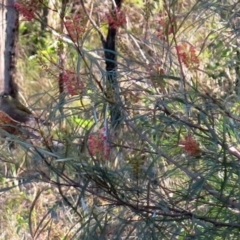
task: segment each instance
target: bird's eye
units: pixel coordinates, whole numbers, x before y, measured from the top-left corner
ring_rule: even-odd
[[[1,98],[8,98],[8,94],[4,93],[1,95]]]

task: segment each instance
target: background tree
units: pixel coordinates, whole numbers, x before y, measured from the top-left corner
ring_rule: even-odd
[[[238,30],[234,24],[237,19],[240,5],[232,1],[107,1],[90,0],[84,1],[28,1],[15,3],[21,15],[18,67],[17,77],[20,89],[29,106],[52,122],[52,127],[36,126],[41,138],[41,142],[9,135],[19,146],[13,153],[6,152],[4,144],[0,152],[2,190],[0,214],[3,232],[1,237],[11,239],[25,238],[38,239],[176,239],[239,239],[239,200],[239,97],[236,93],[235,84],[238,77],[238,57],[237,48]],[[47,24],[43,25],[46,7],[49,13]],[[21,195],[15,185],[20,185]],[[121,114],[113,114],[115,109]],[[12,186],[11,180],[17,180]]]
[[[10,0],[5,0],[1,2],[1,15],[0,19],[1,25],[1,31],[0,42],[1,40],[0,53],[1,58],[0,65],[0,92],[5,91],[14,97],[17,97],[18,91],[17,86],[15,82],[16,58],[16,44],[18,33],[18,13],[14,7],[14,1]]]

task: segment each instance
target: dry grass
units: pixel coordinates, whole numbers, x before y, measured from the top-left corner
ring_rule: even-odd
[[[4,144],[0,156],[1,189],[0,204],[1,228],[0,239],[176,239],[201,239],[201,236],[211,239],[235,239],[239,238],[238,214],[239,185],[238,118],[239,100],[235,86],[238,76],[237,33],[232,24],[235,12],[230,4],[219,4],[213,1],[176,1],[171,3],[154,1],[125,1],[123,7],[126,17],[126,25],[119,29],[117,36],[119,93],[124,111],[123,124],[117,132],[109,131],[109,140],[112,148],[110,156],[103,162],[89,154],[88,138],[91,133],[96,133],[106,122],[109,103],[104,91],[106,78],[104,57],[99,36],[93,22],[97,25],[102,22],[98,29],[106,36],[107,28],[105,16],[107,1],[101,4],[94,0],[88,0],[86,5],[87,17],[82,7],[79,8],[84,26],[79,42],[70,43],[66,36],[66,29],[61,29],[56,21],[58,14],[52,10],[48,25],[59,27],[53,31],[50,27],[41,32],[38,23],[22,23],[20,29],[27,25],[32,30],[20,36],[17,80],[20,88],[20,99],[39,114],[52,122],[52,127],[40,127],[41,140],[31,141],[13,138],[18,147],[9,152]],[[63,102],[59,101],[58,90],[59,73],[63,70],[59,62],[61,56],[64,60],[64,68],[78,73],[85,86],[85,90],[76,96],[67,95]],[[193,141],[199,143],[200,154],[192,156],[186,146],[178,144],[188,135],[192,137],[192,142],[185,143],[194,146]],[[188,46],[187,56],[179,54],[177,46]],[[11,181],[22,186],[12,188]],[[66,12],[71,16],[69,5]],[[59,54],[61,45],[65,49]],[[231,18],[225,16],[227,10]]]

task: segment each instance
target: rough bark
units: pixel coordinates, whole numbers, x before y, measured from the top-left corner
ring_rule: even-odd
[[[17,97],[18,90],[17,85],[15,81],[16,61],[16,44],[18,32],[18,13],[13,5],[15,1],[13,0],[1,0],[1,8],[0,21],[1,23],[0,38],[0,92],[4,91],[8,93],[13,97]]]
[[[116,41],[116,37],[117,31],[116,27],[115,27],[110,24],[109,23],[108,30],[108,31],[106,40],[102,39],[103,46],[105,54],[106,71],[107,75],[107,96],[110,101],[110,110],[111,124],[112,128],[115,128],[123,121],[121,101],[119,94],[119,88],[117,76],[117,62]],[[122,0],[115,0],[115,4],[112,4],[112,10],[115,11],[121,8]]]

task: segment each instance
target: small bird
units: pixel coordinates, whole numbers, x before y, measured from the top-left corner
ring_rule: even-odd
[[[37,140],[41,138],[41,135],[39,135],[39,131],[35,128],[35,122],[50,126],[50,124],[43,120],[34,116],[33,113],[18,100],[5,92],[0,93],[0,136],[3,137],[9,137],[5,133],[1,131],[2,130],[13,135],[20,136],[24,138],[29,138]],[[9,150],[15,149],[15,145],[14,141],[8,140],[9,146],[8,145]]]
[[[2,92],[0,95],[0,111],[2,111],[8,115],[11,118],[16,121],[20,123],[26,123],[34,121],[45,125],[49,125],[50,124],[45,122],[45,121],[34,116],[31,110],[30,110],[19,101],[18,99],[14,98],[5,92]]]

